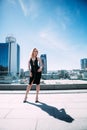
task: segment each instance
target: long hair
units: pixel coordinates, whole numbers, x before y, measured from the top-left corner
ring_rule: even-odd
[[[38,49],[36,48],[34,48],[31,53],[30,59],[31,58],[35,57],[34,56],[34,51],[37,51],[37,55],[38,53]]]

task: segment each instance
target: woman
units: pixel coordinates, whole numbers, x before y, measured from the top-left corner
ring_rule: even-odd
[[[28,63],[28,66],[30,73],[29,85],[27,87],[25,97],[23,102],[25,103],[27,99],[27,96],[33,84],[36,84],[36,97],[35,102],[38,102],[38,95],[40,88],[40,83],[42,68],[42,62],[40,58],[36,56],[38,55],[38,51],[35,47],[32,52],[31,56]]]

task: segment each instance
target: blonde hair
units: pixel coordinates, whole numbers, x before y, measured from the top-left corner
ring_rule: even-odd
[[[31,53],[31,54],[30,58],[34,57],[34,51],[37,51],[37,55],[38,53],[38,49],[36,48],[34,48]]]

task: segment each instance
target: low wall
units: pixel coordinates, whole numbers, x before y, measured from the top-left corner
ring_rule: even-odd
[[[53,84],[49,85],[51,84],[45,85],[47,84],[41,84],[41,90],[62,90],[75,89],[87,89],[87,84]],[[17,84],[19,85],[13,84],[0,84],[0,90],[26,90],[27,84]],[[36,85],[33,85],[32,88],[32,90],[35,90],[36,89]]]

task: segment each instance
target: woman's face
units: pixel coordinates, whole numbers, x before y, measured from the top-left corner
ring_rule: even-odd
[[[36,57],[38,54],[38,50],[36,49],[33,50],[33,55]]]

